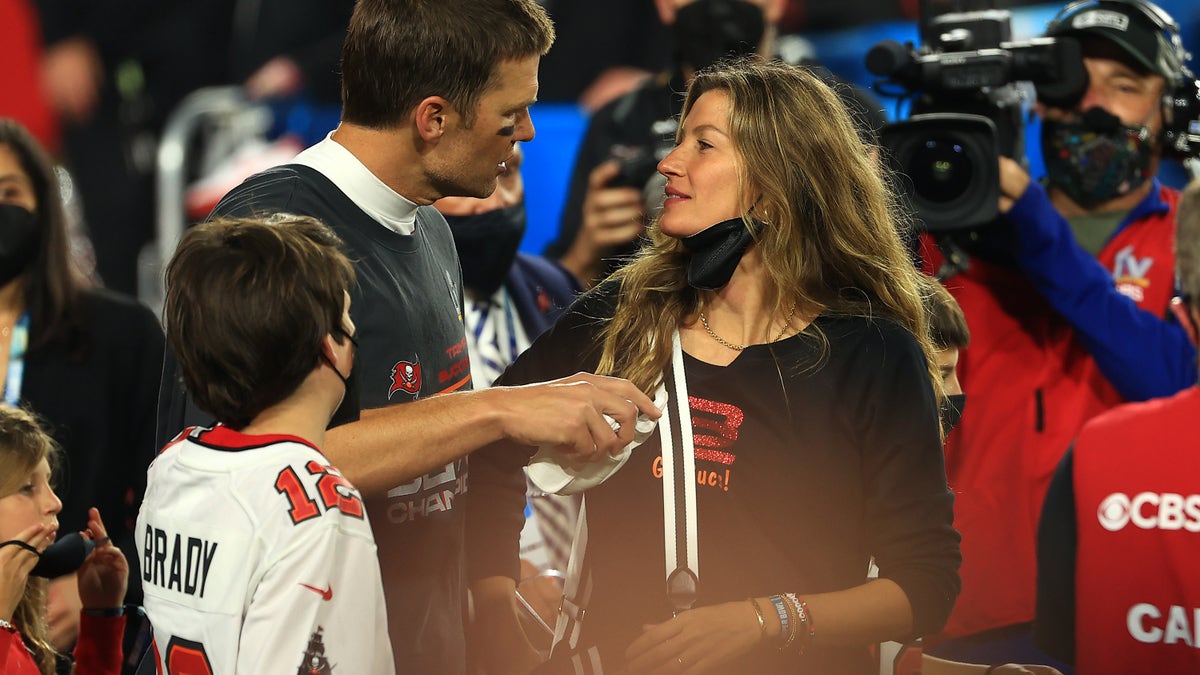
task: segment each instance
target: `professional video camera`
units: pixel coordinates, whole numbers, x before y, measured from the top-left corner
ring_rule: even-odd
[[[1040,100],[1069,102],[1080,96],[1087,83],[1079,43],[1072,38],[1041,38],[1018,42],[1011,41],[1011,16],[1007,10],[980,9],[940,14],[927,19],[926,6],[922,1],[921,48],[887,39],[872,47],[866,58],[867,69],[891,82],[893,92],[881,87],[879,92],[911,99],[911,118],[885,127],[881,139],[893,168],[900,174],[904,190],[925,230],[936,234],[987,225],[998,216],[999,182],[998,156],[1002,154],[1019,160],[1025,155],[1022,112],[1026,89],[1017,83],[1033,82]]]

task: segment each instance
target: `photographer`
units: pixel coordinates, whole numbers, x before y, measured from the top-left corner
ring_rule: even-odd
[[[588,288],[615,268],[613,259],[632,253],[645,228],[649,209],[661,202],[662,192],[657,182],[649,190],[646,183],[654,179],[656,163],[670,151],[683,102],[682,93],[695,73],[726,55],[754,53],[773,55],[777,23],[786,7],[786,0],[654,0],[663,23],[671,27],[675,38],[675,66],[598,110],[592,117],[577,156],[557,239],[546,248],[546,256],[557,259]],[[879,105],[868,95],[818,69],[854,114],[856,124],[876,131],[885,121]]]
[[[943,281],[964,309],[974,338],[960,365],[965,392],[976,404],[947,443],[947,472],[957,495],[955,527],[963,534],[963,590],[943,636],[951,639],[926,651],[942,657],[977,662],[1043,662],[1031,643],[1029,627],[1034,611],[1036,518],[1055,466],[1085,421],[1119,403],[1170,394],[1195,382],[1194,351],[1181,327],[1169,317],[1168,305],[1174,289],[1174,211],[1179,193],[1161,185],[1155,176],[1166,146],[1163,132],[1183,94],[1195,98],[1195,86],[1185,65],[1188,58],[1169,15],[1144,0],[1088,0],[1067,5],[1048,26],[1046,36],[1079,39],[1088,80],[1077,101],[1039,101],[1046,184],[1035,183],[1011,158],[1000,159],[1001,221],[985,228],[969,247],[970,265]],[[926,245],[927,270],[938,269],[940,254]]]

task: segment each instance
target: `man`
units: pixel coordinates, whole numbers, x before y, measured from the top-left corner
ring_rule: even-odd
[[[662,202],[662,185],[656,181],[655,166],[673,146],[677,120],[681,112],[686,84],[697,71],[725,56],[755,53],[768,57],[775,52],[776,23],[786,8],[786,0],[654,0],[661,22],[672,28],[677,49],[673,68],[645,81],[640,87],[602,107],[592,116],[576,159],[557,239],[548,246],[545,254],[558,260],[588,288],[615,268],[615,259],[632,253],[652,211]],[[844,82],[835,87],[863,130],[876,130],[885,122],[879,105],[866,93]],[[838,81],[829,73],[822,74],[828,80]]]
[[[185,235],[167,270],[166,314],[169,339],[197,404],[221,423],[211,428],[193,427],[166,446],[149,468],[146,495],[136,521],[146,610],[152,624],[158,672],[256,675],[327,671],[331,662],[344,672],[393,673],[376,548],[360,494],[322,455],[327,423],[347,395],[346,381],[354,368],[354,326],[349,314],[353,270],[331,230],[310,217],[283,216],[270,220],[219,220],[197,226]]]
[[[526,445],[549,445],[588,460],[620,449],[632,436],[637,410],[652,411],[652,402],[628,383],[586,375],[530,387],[473,391],[463,329],[461,276],[450,233],[443,218],[429,204],[446,195],[485,197],[492,193],[516,142],[531,140],[535,132],[527,110],[537,98],[537,64],[552,42],[554,32],[543,10],[531,0],[359,0],[351,20],[342,59],[343,120],[330,137],[298,156],[293,164],[258,174],[230,193],[214,210],[219,215],[280,211],[312,215],[332,224],[356,266],[358,283],[351,291],[355,322],[361,332],[361,387],[362,419],[331,430],[325,452],[367,498],[378,544],[397,671],[463,673],[463,503],[457,498],[467,491],[466,454],[493,441],[508,437]],[[178,427],[184,418],[180,396],[169,393],[160,428]],[[614,432],[601,414],[616,418],[620,430]]]
[[[1076,666],[1078,673],[1121,672],[1183,673],[1200,669],[1200,653],[1196,649],[1196,607],[1200,607],[1200,593],[1193,570],[1200,548],[1195,532],[1200,526],[1198,469],[1193,427],[1200,414],[1200,390],[1193,386],[1171,397],[1120,406],[1088,422],[1058,468],[1046,498],[1039,533],[1036,637],[1041,648]],[[1178,206],[1176,247],[1182,297],[1171,306],[1193,343],[1200,321],[1196,298],[1200,298],[1200,182],[1190,184]]]
[[[1168,17],[1148,1],[1090,0],[1069,5],[1049,24],[1046,35],[1077,38],[1081,43],[1089,83],[1077,101],[1041,101],[1042,149],[1047,168],[1046,186],[1034,183],[1014,161],[1001,158],[1001,209],[1008,221],[989,226],[973,246],[969,269],[944,280],[964,311],[975,339],[959,365],[963,386],[973,410],[947,442],[947,471],[956,493],[956,527],[963,535],[963,590],[942,638],[964,638],[930,648],[936,656],[975,662],[1040,662],[1029,631],[1034,609],[1036,519],[1054,466],[1085,421],[1124,400],[1169,394],[1195,381],[1194,352],[1179,325],[1167,316],[1174,281],[1173,218],[1177,193],[1160,185],[1154,176],[1163,153],[1165,117],[1174,113],[1172,95],[1194,85],[1185,66],[1187,56]],[[930,249],[926,262],[937,270],[940,255]]]

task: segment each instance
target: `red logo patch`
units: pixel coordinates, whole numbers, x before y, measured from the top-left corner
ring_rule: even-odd
[[[397,391],[403,391],[409,394],[415,395],[420,391],[422,380],[420,363],[413,363],[405,361],[399,361],[393,368],[391,372],[392,378],[392,383],[388,393],[389,401]]]

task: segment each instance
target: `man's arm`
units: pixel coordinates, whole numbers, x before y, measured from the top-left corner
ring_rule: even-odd
[[[364,495],[370,498],[447,464],[493,442],[506,439],[524,446],[553,446],[566,455],[586,461],[597,460],[603,453],[616,454],[632,440],[638,411],[656,418],[660,416],[651,399],[625,380],[580,373],[560,380],[517,387],[503,387],[441,395],[390,407],[363,411],[360,420],[328,431],[324,453]],[[606,413],[619,425],[616,431],[603,417]]]
[[[1196,382],[1195,350],[1182,327],[1176,323],[1142,310],[1133,301],[1116,290],[1109,272],[1076,242],[1068,224],[1054,209],[1043,189],[1032,183],[1014,161],[1001,158],[1002,209],[1018,229],[1018,261],[1025,274],[1055,310],[1071,324],[1105,376],[1125,398],[1134,401],[1170,395]]]

